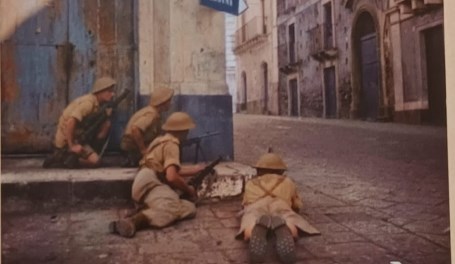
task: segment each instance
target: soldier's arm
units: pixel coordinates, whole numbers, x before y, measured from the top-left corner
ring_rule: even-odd
[[[138,147],[141,153],[144,155],[146,150],[146,145],[145,147],[143,133],[137,126],[133,126],[131,132],[131,136]]]
[[[66,126],[64,131],[66,139],[67,139],[68,148],[72,151],[76,153],[79,153],[81,150],[82,152],[82,147],[74,142],[74,134],[75,128],[78,122],[77,118],[71,117],[66,121]]]
[[[179,173],[182,177],[190,177],[200,172],[204,169],[206,165],[202,163],[194,165],[189,165],[183,166],[180,168]]]
[[[166,179],[169,184],[173,187],[179,189],[192,197],[196,197],[196,193],[194,188],[188,185],[179,174],[175,165],[170,165],[172,166],[167,167],[165,171],[166,173]]]
[[[294,194],[292,200],[292,208],[295,212],[299,212],[303,207],[303,203],[301,198],[296,188],[294,188]]]
[[[131,131],[131,136],[138,147],[143,156],[144,156],[148,146],[146,146],[144,140],[145,142],[144,135],[145,131],[156,122],[157,118],[157,117],[151,114],[146,114],[136,119],[132,126]]]

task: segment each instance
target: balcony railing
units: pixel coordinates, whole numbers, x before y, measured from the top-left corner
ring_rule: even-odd
[[[267,33],[266,30],[267,30],[266,26],[264,22],[266,17],[258,16],[256,17],[255,17],[249,21],[238,30],[237,30],[235,34],[236,36],[236,47],[237,47],[259,36],[263,35]]]

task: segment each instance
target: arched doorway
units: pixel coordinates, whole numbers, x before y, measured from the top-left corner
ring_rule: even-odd
[[[268,73],[268,66],[266,62],[262,63],[262,67],[263,83],[263,113],[266,114],[268,113]]]
[[[355,56],[358,64],[356,68],[357,72],[359,86],[359,117],[365,120],[374,120],[378,119],[380,95],[380,67],[378,43],[378,36],[375,24],[372,16],[368,12],[364,12],[359,15],[355,25],[354,38],[354,48]]]

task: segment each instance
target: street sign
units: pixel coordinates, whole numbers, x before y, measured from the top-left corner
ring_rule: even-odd
[[[236,15],[238,15],[244,12],[248,7],[245,1],[243,0],[200,0],[200,4],[213,9],[231,14]]]

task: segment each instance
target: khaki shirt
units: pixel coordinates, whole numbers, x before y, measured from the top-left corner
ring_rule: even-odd
[[[274,174],[266,174],[248,181],[245,187],[245,191],[243,199],[243,205],[251,204],[267,196],[270,196],[279,198],[286,202],[291,208],[297,211],[301,209],[303,205],[295,184],[291,179],[285,176]]]
[[[178,170],[180,168],[179,147],[179,140],[175,137],[169,134],[164,134],[166,135],[158,137],[148,146],[147,153],[141,161],[139,165],[141,169],[134,179],[132,190],[132,195],[133,199],[139,202],[149,190],[156,186],[157,186],[157,178],[158,174],[164,174],[166,169],[172,165],[176,165]]]
[[[134,114],[130,119],[126,127],[124,135],[126,137],[131,137],[132,129],[135,125],[139,129],[140,129],[143,134],[144,141],[146,145],[147,145],[160,134],[161,130],[160,131],[161,123],[160,115],[154,106],[148,106],[141,109]]]
[[[66,123],[70,117],[77,119],[80,122],[87,116],[99,110],[99,104],[97,99],[95,95],[91,94],[88,94],[75,99],[65,109],[59,119],[57,130],[54,143],[56,148],[61,148],[67,146],[67,140],[65,136],[64,132],[66,128]]]
[[[140,162],[140,167],[144,166],[149,168],[153,170],[158,173],[164,173],[167,167],[171,165],[175,165],[179,170],[180,166],[180,153],[179,146],[180,142],[177,138],[168,133],[164,135],[159,137],[158,137],[150,144],[144,157]]]

